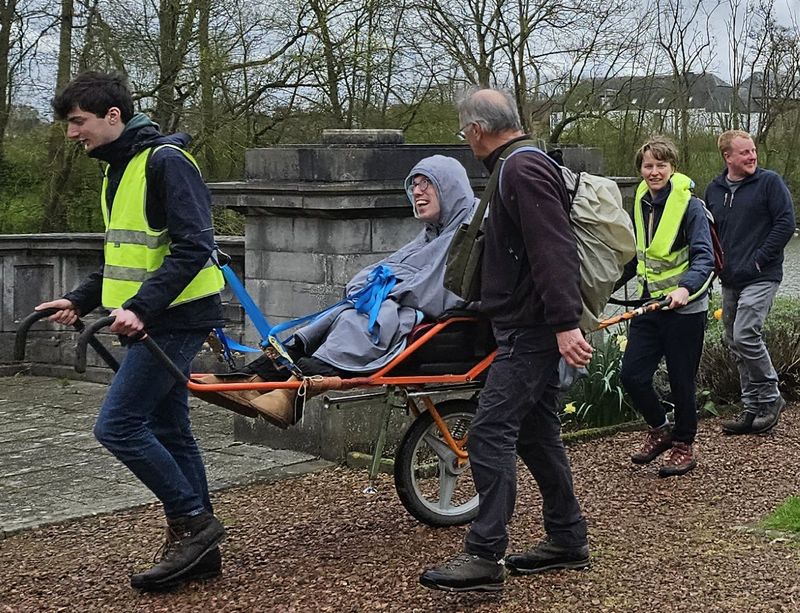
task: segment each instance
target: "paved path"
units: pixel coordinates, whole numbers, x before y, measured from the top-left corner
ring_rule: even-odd
[[[92,383],[43,377],[0,377],[0,538],[17,531],[50,523],[133,507],[155,501],[155,497],[93,438],[92,429],[106,386]],[[233,415],[222,409],[217,409],[197,399],[191,399],[194,430],[204,454],[211,489],[216,490],[236,485],[274,480],[319,469],[331,464],[304,453],[243,444],[233,441]]]

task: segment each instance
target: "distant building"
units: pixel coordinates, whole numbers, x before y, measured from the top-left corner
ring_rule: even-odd
[[[688,73],[685,84],[676,83],[672,75],[627,76],[601,80],[584,80],[570,97],[575,103],[567,102],[568,110],[594,109],[610,119],[644,115],[644,118],[661,125],[661,129],[677,133],[681,109],[688,109],[689,130],[716,132],[729,128],[734,124],[732,115],[735,111],[739,117],[738,125],[743,129],[753,132],[757,131],[762,110],[760,102],[760,88],[752,87],[748,80],[740,86],[737,95],[731,85],[711,73]],[[553,109],[550,115],[551,128],[561,120],[565,111]]]

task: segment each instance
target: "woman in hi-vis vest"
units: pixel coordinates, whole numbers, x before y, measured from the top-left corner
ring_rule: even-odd
[[[703,203],[691,193],[695,183],[690,178],[676,171],[678,152],[676,146],[666,138],[659,137],[648,141],[636,153],[635,164],[643,179],[636,192],[633,214],[638,255],[627,266],[621,282],[636,277],[639,298],[643,301],[668,300],[668,305],[661,309],[648,312],[631,320],[620,378],[637,411],[641,413],[649,427],[640,450],[630,456],[634,464],[648,464],[664,453],[668,453],[658,472],[660,478],[684,474],[696,467],[697,457],[694,444],[697,428],[696,388],[695,379],[702,351],[708,305],[708,290],[713,274],[714,261],[710,230]],[[666,361],[674,410],[672,421],[668,418],[667,407],[653,387],[653,376],[663,356]]]

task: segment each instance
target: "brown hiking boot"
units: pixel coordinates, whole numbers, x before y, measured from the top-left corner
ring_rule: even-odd
[[[666,477],[682,475],[692,470],[697,464],[695,455],[691,444],[675,441],[672,445],[671,451],[665,463],[659,470],[659,477]]]
[[[636,453],[631,455],[631,461],[636,464],[646,464],[651,462],[661,454],[668,450],[672,445],[672,432],[670,426],[665,426],[658,428],[649,428],[642,448]]]
[[[225,529],[216,517],[207,510],[195,516],[185,516],[171,521],[169,526],[173,533],[168,546],[158,562],[150,569],[142,573],[137,573],[131,577],[131,586],[146,591],[157,591],[171,588],[197,576],[195,569],[202,564],[206,564],[205,560],[225,537]]]
[[[263,391],[252,390],[212,391],[204,391],[190,390],[193,395],[205,401],[228,409],[245,416],[253,418],[257,417],[260,413],[250,402],[262,395]],[[222,377],[215,375],[207,375],[196,379],[196,381],[207,384],[265,382],[259,375],[244,375],[240,377]]]
[[[220,550],[217,545],[207,553],[193,566],[186,572],[173,580],[150,586],[144,573],[137,573],[131,576],[131,587],[145,591],[157,591],[168,590],[179,586],[188,581],[212,579],[222,574],[222,559]],[[158,564],[170,551],[177,543],[180,536],[182,527],[179,520],[169,520],[164,541],[154,556],[153,563]]]

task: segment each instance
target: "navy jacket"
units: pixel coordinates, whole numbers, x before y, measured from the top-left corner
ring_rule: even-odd
[[[787,187],[779,175],[759,167],[754,174],[746,178],[732,195],[726,183],[726,170],[707,187],[705,194],[706,203],[714,217],[724,252],[724,266],[720,278],[724,286],[739,289],[751,284],[762,281],[781,282],[783,274],[784,247],[793,236],[795,229],[795,219],[792,199]]]
[[[171,252],[157,272],[144,282],[136,295],[123,305],[141,318],[149,332],[156,333],[166,330],[209,329],[223,324],[220,296],[216,295],[166,308],[202,268],[215,248],[208,189],[193,164],[181,153],[172,148],[164,148],[153,154],[148,161],[146,216],[152,228],[167,228],[171,241]],[[117,140],[92,150],[88,155],[109,163],[107,198],[110,207],[124,171],[133,156],[146,148],[167,144],[185,147],[190,140],[187,134],[161,135],[156,125],[143,115],[135,115]],[[93,273],[76,289],[64,296],[75,305],[82,316],[101,305],[103,266]]]

